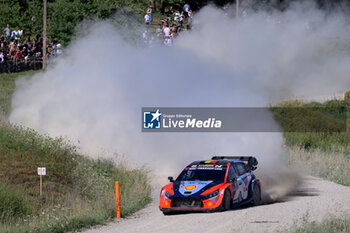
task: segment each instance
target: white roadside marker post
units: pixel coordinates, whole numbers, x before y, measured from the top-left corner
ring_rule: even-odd
[[[42,176],[45,175],[46,175],[46,168],[44,167],[38,167],[37,172],[38,170],[38,174],[40,177],[40,196],[42,196]]]

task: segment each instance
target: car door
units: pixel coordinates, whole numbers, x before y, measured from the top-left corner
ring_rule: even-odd
[[[252,179],[252,174],[247,164],[243,163],[237,163],[237,167],[239,179],[242,182],[239,182],[240,187],[242,194],[242,199],[245,200],[248,198],[249,190],[249,185]]]
[[[238,188],[237,181],[237,177],[238,177],[235,169],[232,163],[229,167],[227,178],[227,182],[232,184],[231,185],[230,187],[232,192],[232,198],[234,204],[235,202],[235,201],[238,197],[237,192]],[[233,177],[234,179],[232,183],[232,181]]]
[[[248,186],[249,182],[248,180],[248,176],[246,172],[246,168],[244,163],[236,163],[235,166],[236,171],[238,175],[237,182],[239,191],[238,189],[237,193],[238,191],[238,200],[239,202],[245,200],[248,196]]]

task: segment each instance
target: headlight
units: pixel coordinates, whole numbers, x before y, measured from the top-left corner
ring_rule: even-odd
[[[209,198],[207,199],[212,198],[218,195],[219,194],[219,190],[217,190],[213,192],[203,196],[205,196],[205,198]]]
[[[166,196],[164,197],[170,198],[172,196],[167,190],[164,195]]]

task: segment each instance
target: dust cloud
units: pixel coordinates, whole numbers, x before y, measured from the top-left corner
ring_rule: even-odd
[[[174,42],[173,47],[165,47],[155,44],[150,48],[125,41],[125,30],[121,31],[111,22],[89,22],[89,32],[75,38],[60,57],[44,72],[38,73],[31,77],[20,77],[16,83],[16,90],[13,96],[10,122],[32,128],[53,137],[63,136],[79,146],[81,152],[95,158],[111,158],[117,160],[124,155],[132,166],[148,165],[155,173],[162,176],[177,175],[182,167],[195,160],[209,159],[214,155],[255,155],[260,163],[257,172],[262,178],[265,200],[276,200],[290,192],[299,184],[300,178],[285,166],[289,154],[283,149],[283,133],[141,133],[141,107],[262,107],[274,102],[298,96],[312,96],[331,95],[344,91],[344,86],[350,84],[349,28],[346,17],[340,13],[327,16],[311,4],[294,4],[284,11],[250,10],[246,17],[234,18],[226,16],[223,11],[211,6],[203,8],[196,14],[193,30],[181,34]],[[142,31],[131,34],[142,36]]]

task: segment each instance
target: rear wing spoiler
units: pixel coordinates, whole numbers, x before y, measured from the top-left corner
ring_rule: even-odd
[[[258,162],[256,158],[252,156],[214,156],[213,155],[212,160],[238,160],[247,162],[248,166],[249,166],[250,170],[256,170],[257,168]]]

